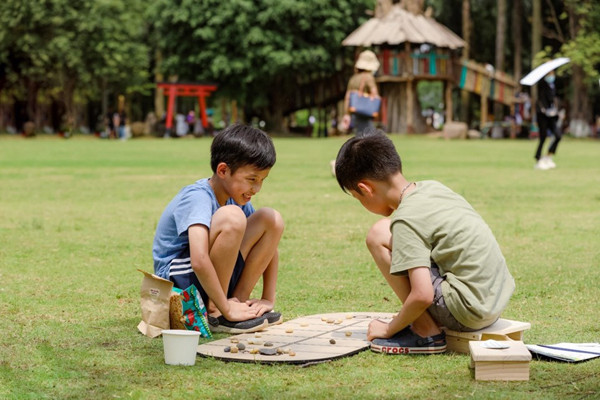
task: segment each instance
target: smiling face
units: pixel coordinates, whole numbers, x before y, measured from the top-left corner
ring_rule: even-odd
[[[270,171],[270,168],[261,170],[252,165],[247,165],[240,167],[232,174],[231,169],[224,163],[220,163],[217,169],[217,175],[221,180],[223,192],[220,194],[216,192],[218,201],[222,206],[231,197],[237,204],[242,205],[248,203],[255,194],[259,192],[265,179],[266,179]]]

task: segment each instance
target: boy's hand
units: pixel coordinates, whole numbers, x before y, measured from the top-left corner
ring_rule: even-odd
[[[233,298],[228,300],[229,310],[228,314],[223,313],[225,318],[230,321],[244,321],[255,318],[258,316],[257,310],[249,306],[248,304],[239,302],[239,299]]]
[[[369,325],[367,333],[367,340],[370,341],[377,338],[388,338],[391,336],[388,332],[389,324],[378,320],[373,320]]]
[[[250,299],[245,302],[251,307],[251,308],[257,310],[257,316],[260,316],[267,312],[272,311],[274,306],[273,302],[270,301],[265,299]]]

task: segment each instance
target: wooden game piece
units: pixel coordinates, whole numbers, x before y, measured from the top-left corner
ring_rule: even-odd
[[[307,327],[310,325],[306,322],[304,322],[299,325],[302,327]]]
[[[337,324],[341,324],[342,322],[342,320],[340,319],[338,319],[333,323]]]
[[[227,353],[231,351],[231,347],[230,346],[226,346],[223,351]]]
[[[326,321],[329,319],[327,317],[323,316],[321,317],[321,321]]]
[[[257,332],[254,334],[255,339],[256,338],[259,338],[263,335],[261,333]]]
[[[239,339],[235,338],[230,338],[230,342],[233,343],[239,343]]]
[[[346,319],[352,319],[355,317],[353,315],[349,314],[347,314],[346,317]]]
[[[336,344],[336,340],[332,338],[332,339],[329,340],[329,343],[332,344]]]
[[[272,347],[273,345],[273,343],[268,341],[264,343],[264,346],[267,347]]]
[[[238,353],[238,347],[236,346],[231,346],[230,348],[230,352],[233,353]]]
[[[329,324],[331,324],[335,321],[334,320],[333,318],[329,318],[325,321]]]
[[[260,351],[256,348],[253,348],[249,350],[250,354],[258,354],[259,352]]]
[[[284,331],[287,333],[293,333],[293,329],[291,328],[289,328]]]
[[[241,350],[245,350],[246,348],[246,346],[242,343],[238,343],[237,346],[238,349]]]
[[[293,351],[290,351],[289,354],[289,356],[293,356],[292,357],[296,355],[297,354]]]
[[[260,348],[259,350],[260,354],[265,355],[275,355],[277,354],[277,350],[272,348]]]
[[[346,336],[348,337],[352,335],[352,332],[350,331],[346,331],[345,333],[345,337]]]

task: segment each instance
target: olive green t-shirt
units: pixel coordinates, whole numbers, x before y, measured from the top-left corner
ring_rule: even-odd
[[[464,198],[437,181],[416,182],[416,189],[406,195],[397,209],[391,216],[392,248],[392,259],[390,273],[395,274],[407,274],[407,270],[421,266],[431,267],[432,260],[439,267],[440,273],[445,279],[442,284],[442,292],[449,311],[461,324],[474,329],[480,329],[490,325],[500,316],[515,288],[514,280],[510,274],[499,246],[491,230],[481,217]]]
[[[374,76],[369,72],[359,72],[361,73],[356,73],[349,79],[347,87],[347,91],[351,91],[354,90],[359,91],[362,84],[362,91],[366,94],[371,94],[371,86],[376,86],[376,82]]]

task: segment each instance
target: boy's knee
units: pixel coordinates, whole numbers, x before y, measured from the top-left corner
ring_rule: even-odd
[[[264,221],[264,223],[268,226],[270,230],[273,230],[279,232],[283,232],[284,228],[284,222],[282,217],[280,213],[274,209],[270,208],[261,208],[255,212],[258,218]]]
[[[390,235],[390,224],[388,219],[382,219],[374,224],[370,229],[365,240],[367,248],[371,249],[388,243]]]
[[[224,231],[233,231],[243,233],[246,228],[246,216],[240,207],[233,205],[227,205],[219,208],[212,218],[211,225],[211,229],[217,228],[217,230]]]

